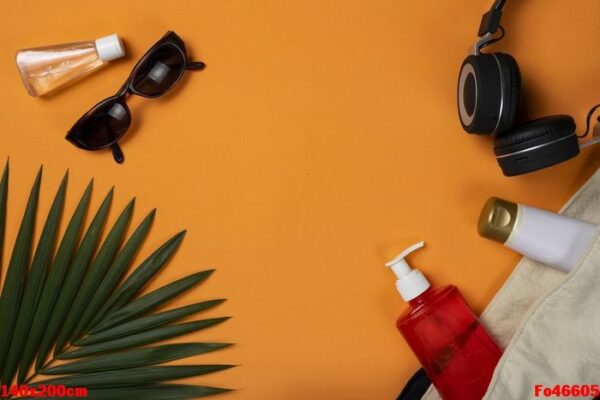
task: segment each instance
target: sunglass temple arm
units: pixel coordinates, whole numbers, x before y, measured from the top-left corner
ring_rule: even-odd
[[[187,66],[187,69],[190,70],[201,70],[205,68],[205,63],[200,61],[196,61],[198,62],[189,62]]]
[[[124,161],[124,155],[120,147],[117,143],[114,143],[111,147],[112,153],[114,158],[117,163],[122,164]]]

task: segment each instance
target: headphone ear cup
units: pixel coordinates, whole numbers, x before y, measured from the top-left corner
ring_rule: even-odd
[[[509,128],[513,123],[519,107],[521,80],[518,66],[514,58],[507,54],[499,53],[472,55],[467,57],[463,63],[459,75],[457,97],[459,116],[462,126],[467,133],[488,134],[499,133]]]
[[[580,151],[576,130],[576,126],[572,117],[565,115],[557,115],[530,121],[515,128],[505,134],[495,139],[494,152],[504,175],[513,176],[528,173],[566,161],[578,155]]]
[[[520,71],[517,62],[511,55],[503,53],[494,53],[500,69],[502,89],[503,104],[501,104],[501,110],[498,125],[495,132],[500,135],[510,129],[514,124],[521,102],[521,90],[522,84]]]

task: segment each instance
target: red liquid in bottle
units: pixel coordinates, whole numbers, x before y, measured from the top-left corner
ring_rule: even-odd
[[[486,392],[496,366],[502,354],[500,349],[490,336],[470,309],[457,288],[453,284],[438,288],[430,288],[417,297],[409,301],[410,307],[397,321],[397,326],[419,360],[433,383],[444,400],[480,400]]]

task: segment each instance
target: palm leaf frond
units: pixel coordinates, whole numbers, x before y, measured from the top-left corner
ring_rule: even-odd
[[[174,344],[143,348],[117,353],[111,353],[93,358],[79,360],[54,367],[41,371],[46,375],[59,375],[96,372],[103,372],[159,364],[209,352],[224,348],[231,345],[227,343],[185,343],[181,344]]]
[[[97,344],[82,347],[63,353],[57,355],[56,358],[61,359],[75,359],[108,352],[118,351],[153,343],[177,337],[214,326],[226,321],[230,317],[220,317],[167,326],[149,330],[144,332]]]
[[[35,313],[22,355],[21,360],[18,377],[18,383],[22,383],[25,379],[32,362],[35,357],[54,306],[58,297],[75,249],[91,197],[93,185],[93,180],[88,185],[77,206],[63,236],[52,265],[50,274],[49,274],[41,292],[39,303]]]
[[[0,183],[0,282],[2,282],[1,278],[2,272],[2,265],[3,253],[4,241],[6,222],[7,200],[8,196],[8,184],[9,168],[9,164],[7,163],[4,169]],[[0,303],[2,298],[0,294]]]
[[[177,250],[185,237],[186,231],[182,231],[174,236],[166,242],[147,258],[115,291],[109,298],[92,321],[93,326],[90,330],[90,333],[95,333],[95,327],[109,312],[119,308],[133,298],[145,285],[153,276],[155,276]]]
[[[222,304],[224,299],[208,300],[160,312],[155,310],[206,280],[215,270],[201,271],[142,295],[144,288],[167,264],[182,243],[186,231],[176,234],[145,259],[128,277],[124,278],[149,233],[155,217],[154,209],[146,216],[126,240],[126,233],[133,217],[135,200],[129,202],[102,239],[114,195],[113,189],[107,194],[87,228],[83,227],[92,194],[93,181],[88,184],[61,237],[59,233],[68,185],[68,172],[64,177],[50,207],[34,251],[34,236],[42,173],[40,169],[30,193],[12,251],[0,298],[0,385],[10,385],[17,375],[16,382],[31,385],[62,385],[88,388],[87,399],[125,399],[129,398],[190,399],[225,393],[228,389],[205,386],[183,385],[169,383],[173,380],[208,374],[231,368],[229,364],[189,365],[170,366],[162,364],[229,347],[229,343],[202,343],[158,344],[163,341],[221,324],[230,317],[211,318],[182,323],[175,322]],[[0,261],[2,256],[7,211],[9,168],[7,164],[0,180]]]
[[[156,211],[153,209],[139,225],[117,256],[106,275],[97,289],[92,299],[87,305],[84,313],[77,326],[73,336],[78,337],[84,330],[88,328],[91,321],[115,288],[127,270],[130,266],[133,259],[139,250],[150,229],[155,217]]]
[[[101,281],[120,245],[127,227],[132,217],[135,203],[135,198],[125,208],[108,234],[106,238],[90,266],[80,287],[75,296],[56,342],[54,351],[56,355],[63,349],[65,344],[70,338],[87,305],[94,295],[97,286],[97,282]]]
[[[29,331],[37,306],[41,293],[41,288],[43,284],[52,255],[56,238],[67,189],[68,174],[65,175],[51,207],[43,229],[40,238],[30,269],[17,321],[15,325],[13,337],[7,357],[2,378],[3,382],[8,382],[12,380],[16,371],[18,362],[25,345],[27,332]]]
[[[196,285],[207,279],[215,270],[207,270],[188,276],[162,287],[139,298],[124,306],[118,310],[108,315],[105,321],[101,321],[94,329],[96,333],[116,326],[134,318],[147,313],[175,298]]]
[[[42,174],[41,168],[38,173],[33,187],[31,191],[24,215],[21,223],[10,260],[2,293],[2,301],[0,305],[0,326],[4,328],[0,332],[0,371],[3,371],[12,337],[14,332],[14,326],[17,320],[26,278],[27,270],[32,247],[35,218],[39,197]],[[13,329],[5,329],[9,327]]]
[[[186,378],[225,370],[233,367],[233,365],[196,365],[174,366],[160,366],[144,367],[125,369],[114,371],[90,373],[86,374],[75,374],[63,377],[40,381],[39,384],[50,385],[63,385],[71,387],[85,387],[89,389],[108,387],[121,387],[141,385]]]
[[[59,296],[53,310],[41,342],[36,363],[36,370],[40,369],[44,364],[48,354],[56,340],[61,326],[70,308],[79,288],[102,232],[113,197],[114,189],[111,189],[105,198],[88,229],[70,266]]]
[[[85,346],[99,343],[128,336],[171,323],[197,313],[201,311],[209,309],[218,305],[225,301],[225,299],[218,299],[214,300],[210,300],[170,310],[141,317],[95,334],[92,334],[74,342],[75,346]]]

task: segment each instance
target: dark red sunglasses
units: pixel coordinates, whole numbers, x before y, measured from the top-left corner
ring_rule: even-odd
[[[148,98],[160,97],[172,89],[179,81],[186,70],[202,70],[206,65],[202,62],[192,62],[188,61],[184,42],[175,32],[169,31],[149,50],[136,65],[126,81],[116,94],[100,102],[82,116],[67,133],[66,139],[78,147],[85,150],[98,150],[111,148],[116,162],[120,163],[124,162],[124,156],[118,142],[125,134],[131,124],[131,113],[126,103],[126,99],[133,94]]]

